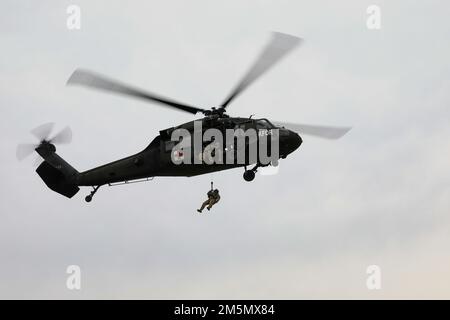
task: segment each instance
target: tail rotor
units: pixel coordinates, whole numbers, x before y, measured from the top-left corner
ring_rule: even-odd
[[[42,146],[46,146],[52,149],[55,149],[55,144],[69,144],[72,140],[72,131],[68,126],[63,129],[53,136],[51,136],[52,130],[53,132],[54,123],[47,123],[42,125],[31,130],[31,134],[37,138],[39,142],[37,143],[27,143],[19,144],[16,149],[16,156],[19,161],[23,160],[32,154],[38,148]]]

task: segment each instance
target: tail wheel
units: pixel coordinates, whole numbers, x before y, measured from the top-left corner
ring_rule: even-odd
[[[91,202],[93,198],[93,197],[100,187],[100,185],[93,187],[93,189],[90,193],[90,194],[85,197],[85,201],[87,202]]]

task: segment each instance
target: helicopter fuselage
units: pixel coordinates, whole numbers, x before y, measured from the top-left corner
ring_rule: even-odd
[[[251,160],[247,155],[243,163],[215,163],[209,164],[202,162],[189,161],[190,163],[175,164],[173,160],[173,149],[176,143],[171,138],[171,133],[177,129],[185,129],[193,133],[195,121],[191,121],[176,127],[161,130],[159,135],[142,151],[134,155],[79,173],[76,177],[75,184],[79,186],[96,186],[151,177],[164,176],[183,176],[188,177],[250,165],[261,166],[269,165],[260,162],[259,158]],[[203,131],[212,128],[217,129],[224,133],[228,129],[253,129],[260,133],[256,141],[246,141],[245,148],[246,155],[251,148],[253,143],[257,144],[261,136],[269,130],[278,129],[279,135],[279,158],[284,158],[299,147],[302,141],[298,134],[285,128],[276,127],[266,119],[258,119],[223,117],[206,117],[197,121],[201,121]],[[198,155],[191,151],[192,160]],[[210,141],[204,141],[203,147],[210,143]],[[226,153],[230,151],[225,148],[222,152]]]

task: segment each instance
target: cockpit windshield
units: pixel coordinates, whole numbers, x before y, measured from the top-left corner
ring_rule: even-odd
[[[257,129],[273,129],[276,127],[270,123],[267,119],[260,119],[256,121],[256,125]]]

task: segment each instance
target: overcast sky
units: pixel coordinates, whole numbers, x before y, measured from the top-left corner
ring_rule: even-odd
[[[2,152],[0,218],[0,298],[207,298],[258,298],[273,299],[338,298],[450,298],[450,125],[450,39],[449,1],[218,1],[97,1],[69,1],[3,1],[0,16],[1,51],[0,102],[2,107],[0,145]],[[56,122],[58,130],[69,124],[75,134],[71,145],[58,147],[58,153],[80,171],[141,151],[161,130],[196,118],[189,115],[144,102],[77,87],[65,87],[66,80],[77,67],[88,68],[120,80],[181,101],[207,108],[220,104],[267,41],[272,30],[303,37],[306,41],[229,105],[229,115],[263,117],[283,121],[331,125],[354,126],[341,140],[331,141],[303,136],[304,144],[280,164],[279,174],[271,176],[258,175],[252,183],[243,181],[242,168],[193,178],[156,178],[151,182],[100,189],[90,204],[83,202],[90,189],[84,187],[72,200],[50,191],[34,171],[33,156],[19,164],[14,155],[18,143],[35,141],[29,130],[48,121]],[[212,178],[223,197],[210,213],[201,215],[195,211],[204,199]],[[366,288],[366,267],[375,264],[382,268],[382,290],[371,291]],[[73,292],[66,288],[66,267],[79,264],[82,274],[82,290]],[[81,30],[66,29],[67,8],[72,3],[81,7]],[[381,30],[368,30],[366,8],[373,3],[381,7]]]

